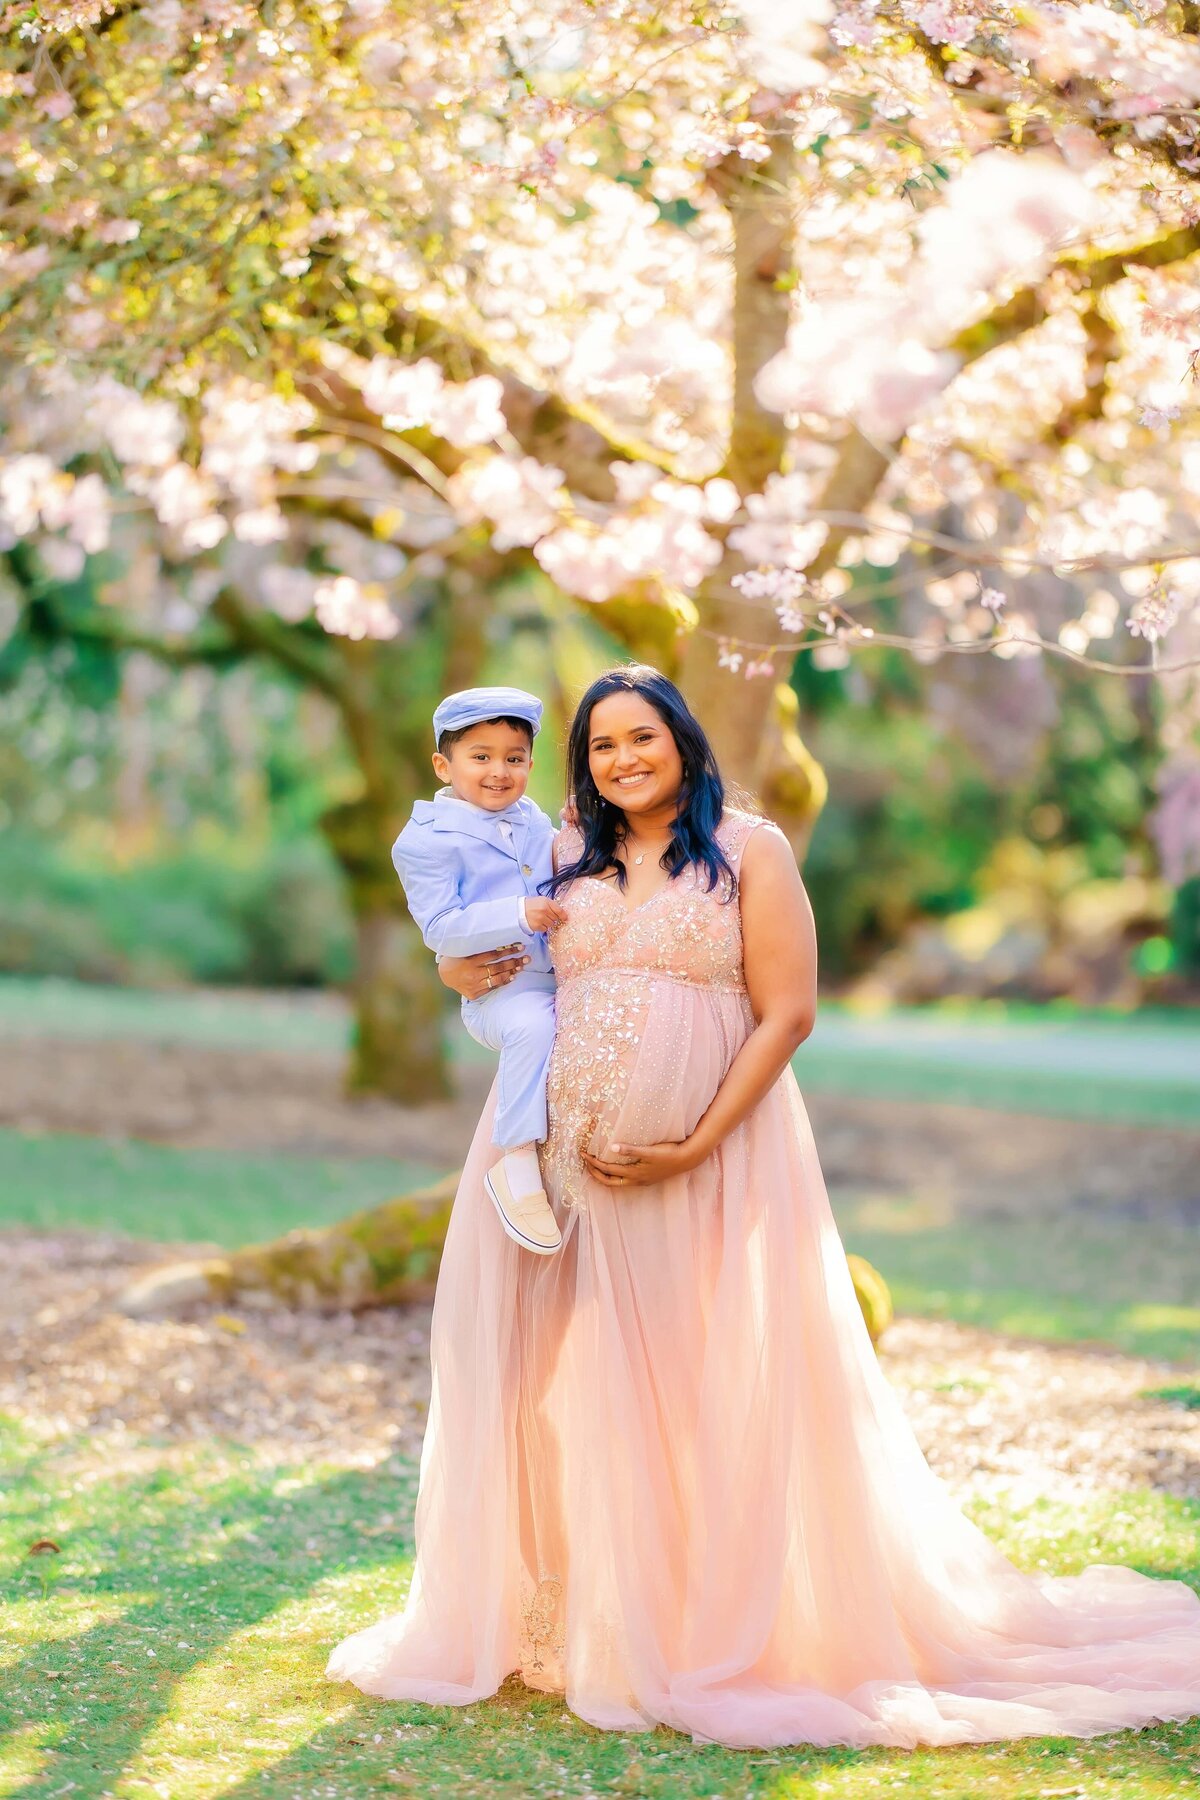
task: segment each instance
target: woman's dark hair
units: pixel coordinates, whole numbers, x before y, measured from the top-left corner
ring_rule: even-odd
[[[630,693],[648,701],[670,730],[684,766],[674,833],[659,862],[672,878],[692,863],[705,870],[709,892],[723,879],[729,899],[736,893],[736,877],[715,836],[725,804],[725,789],[712,747],[677,686],[649,665],[626,665],[609,670],[596,679],[583,695],[572,722],[568,744],[568,791],[572,793],[584,844],[577,861],[558,870],[542,889],[551,896],[573,879],[606,874],[611,868],[621,889],[625,888],[626,871],[615,855],[625,819],[622,810],[599,795],[589,767],[590,722],[594,706],[615,693]]]

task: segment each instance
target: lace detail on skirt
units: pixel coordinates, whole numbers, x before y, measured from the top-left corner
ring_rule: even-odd
[[[564,1599],[564,1583],[557,1575],[545,1575],[534,1586],[526,1579],[523,1584],[521,1646],[521,1674],[527,1685],[560,1692],[564,1684],[562,1666],[566,1645]]]

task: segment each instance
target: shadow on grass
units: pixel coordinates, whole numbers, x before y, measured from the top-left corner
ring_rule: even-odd
[[[1036,1793],[1084,1793],[1089,1778],[1129,1777],[1128,1793],[1148,1800],[1179,1800],[1181,1765],[1190,1770],[1200,1749],[1200,1724],[1189,1722],[1087,1740],[1057,1737],[914,1751],[805,1746],[740,1751],[699,1743],[664,1728],[625,1736],[593,1729],[572,1715],[558,1698],[534,1694],[513,1680],[493,1699],[462,1710],[355,1701],[347,1712],[280,1759],[223,1790],[221,1800],[288,1800],[318,1792],[358,1795],[389,1793],[468,1800],[534,1800],[534,1796],[605,1794],[634,1800],[807,1800],[819,1793],[855,1800],[871,1789],[902,1785],[912,1800],[925,1795],[1023,1800]]]
[[[475,1800],[592,1793],[658,1800],[717,1795],[779,1800],[812,1794],[857,1795],[859,1777],[902,1778],[909,1794],[982,1794],[1002,1800],[1105,1774],[1118,1759],[1143,1781],[1129,1792],[1154,1799],[1179,1792],[1180,1759],[1200,1756],[1200,1724],[1125,1734],[1105,1745],[1046,1738],[990,1748],[920,1752],[794,1749],[754,1752],[698,1744],[664,1729],[644,1734],[598,1732],[570,1714],[559,1697],[534,1694],[513,1680],[494,1698],[463,1709],[375,1701],[323,1680],[324,1658],[336,1638],[399,1604],[404,1581],[415,1472],[402,1464],[332,1474],[265,1466],[234,1446],[199,1453],[146,1443],[130,1446],[129,1461],[153,1456],[158,1466],[91,1479],[96,1447],[77,1439],[37,1458],[14,1436],[11,1464],[22,1463],[26,1484],[9,1495],[0,1573],[0,1594],[40,1640],[4,1668],[0,1731],[26,1758],[10,1763],[9,1800],[122,1792],[266,1800],[393,1793]],[[1200,1509],[1179,1501],[1171,1507],[1172,1530],[1112,1545],[1145,1573],[1200,1579],[1195,1552]],[[46,1534],[62,1542],[64,1566],[56,1596],[43,1606],[22,1573],[28,1543]]]
[[[0,1747],[37,1733],[44,1771],[5,1791],[13,1798],[65,1791],[68,1781],[91,1795],[113,1787],[164,1721],[181,1686],[220,1656],[221,1648],[331,1577],[392,1565],[397,1596],[406,1562],[411,1503],[410,1470],[339,1471],[321,1481],[250,1461],[214,1466],[215,1450],[201,1460],[71,1488],[43,1458],[38,1483],[28,1479],[38,1459],[24,1457],[26,1485],[10,1494],[5,1514],[0,1600],[33,1607],[43,1637],[6,1665],[0,1703]],[[62,1545],[62,1564],[50,1600],[39,1601],[26,1554],[30,1542],[49,1535]],[[252,1667],[239,1676],[233,1659],[222,1677],[233,1694],[253,1678]],[[51,1464],[67,1465],[88,1443],[80,1439],[57,1448]],[[76,1609],[91,1615],[86,1629],[59,1630]],[[375,1538],[375,1520],[401,1513],[394,1532]],[[343,1634],[330,1608],[329,1642]]]

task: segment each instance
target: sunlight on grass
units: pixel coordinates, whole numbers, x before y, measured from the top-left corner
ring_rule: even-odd
[[[569,1714],[558,1697],[532,1694],[515,1682],[468,1709],[380,1703],[322,1679],[328,1651],[339,1638],[401,1605],[410,1574],[408,1530],[415,1470],[399,1461],[368,1470],[275,1464],[228,1443],[197,1447],[130,1443],[119,1466],[103,1438],[40,1446],[18,1428],[0,1433],[0,1489],[21,1469],[20,1490],[0,1525],[0,1635],[16,1653],[0,1690],[0,1792],[13,1800],[112,1797],[116,1800],[354,1800],[385,1791],[424,1800],[549,1800],[611,1793],[632,1800],[780,1800],[826,1794],[845,1799],[896,1789],[918,1800],[1025,1800],[1074,1785],[1099,1800],[1120,1800],[1175,1800],[1200,1762],[1200,1723],[1125,1734],[1090,1745],[1055,1740],[929,1753],[822,1751],[807,1747],[746,1753],[693,1743],[671,1732],[599,1733]],[[972,1505],[972,1515],[1022,1567],[1070,1573],[1093,1561],[1123,1561],[1149,1572],[1200,1580],[1200,1505],[1147,1493],[1097,1496],[1092,1504]],[[21,1573],[24,1552],[45,1519],[53,1519],[65,1561],[59,1585],[44,1601],[31,1597]]]
[[[14,1733],[0,1745],[0,1797],[14,1796],[22,1789],[30,1789],[47,1769],[50,1753],[48,1741],[50,1734],[43,1725],[31,1724]]]
[[[919,1194],[835,1191],[831,1199],[847,1248],[865,1256],[885,1273],[898,1311],[924,1317],[946,1318],[1014,1335],[1048,1340],[1101,1342],[1133,1354],[1200,1366],[1200,1309],[1193,1300],[1200,1287],[1200,1241],[1193,1227],[1179,1219],[1139,1219],[1134,1229],[1121,1211],[1074,1211],[1049,1217],[1021,1212],[976,1214]]]
[[[1081,1742],[1063,1739],[1029,1741],[1018,1748],[979,1746],[909,1752],[904,1769],[897,1769],[895,1759],[874,1752],[851,1758],[844,1766],[828,1765],[813,1773],[783,1775],[762,1791],[763,1800],[854,1800],[879,1792],[920,1796],[922,1800],[967,1800],[967,1796],[989,1796],[993,1800],[1033,1800],[1042,1795],[1075,1797],[1079,1800],[1179,1800],[1193,1789],[1195,1753],[1176,1730],[1182,1747],[1172,1751],[1159,1741],[1146,1746],[1131,1737],[1128,1750],[1121,1736]]]
[[[166,1784],[174,1791],[183,1783],[190,1800],[211,1800],[297,1751],[323,1726],[350,1713],[358,1697],[346,1700],[349,1690],[324,1683],[323,1672],[330,1648],[341,1636],[390,1609],[399,1609],[408,1586],[411,1565],[406,1559],[382,1574],[379,1568],[328,1578],[222,1643],[217,1653],[186,1672],[173,1688],[170,1705],[159,1725],[147,1735],[123,1779],[129,1786]]]
[[[1200,1307],[1180,1305],[1157,1304],[1142,1302],[1128,1308],[1121,1314],[1122,1325],[1132,1335],[1143,1333],[1173,1333],[1177,1331],[1192,1334],[1200,1346]]]
[[[301,1225],[322,1225],[446,1173],[428,1164],[380,1158],[324,1158],[275,1152],[254,1154],[216,1149],[184,1149],[132,1140],[104,1140],[58,1134],[40,1135],[0,1129],[0,1226],[25,1225],[44,1230],[76,1227],[157,1239],[168,1229],[173,1240],[215,1242],[233,1248]],[[169,1195],[169,1212],[164,1214],[164,1197]]]
[[[44,1599],[33,1580],[18,1574],[17,1578],[30,1592],[29,1599],[16,1599],[0,1607],[4,1628],[0,1643],[0,1671],[15,1666],[21,1658],[21,1644],[35,1639],[46,1645],[69,1641],[80,1634],[113,1626],[128,1609],[125,1604],[109,1606],[97,1605],[94,1601],[79,1599],[71,1594],[53,1590]]]

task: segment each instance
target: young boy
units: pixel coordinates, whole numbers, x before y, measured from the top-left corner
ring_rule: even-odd
[[[542,1184],[536,1147],[547,1137],[546,1076],[555,1028],[554,979],[544,932],[549,924],[566,916],[563,906],[536,893],[552,871],[551,845],[555,826],[525,794],[543,707],[535,696],[511,687],[466,689],[441,701],[432,717],[436,748],[432,766],[443,786],[432,802],[419,800],[391,852],[410,909],[427,945],[439,955],[461,956],[524,941],[530,964],[510,982],[462,1006],[462,1019],[475,1040],[500,1053],[498,1102],[492,1139],[505,1153],[484,1179],[509,1238],[536,1254],[553,1254],[562,1237]]]

